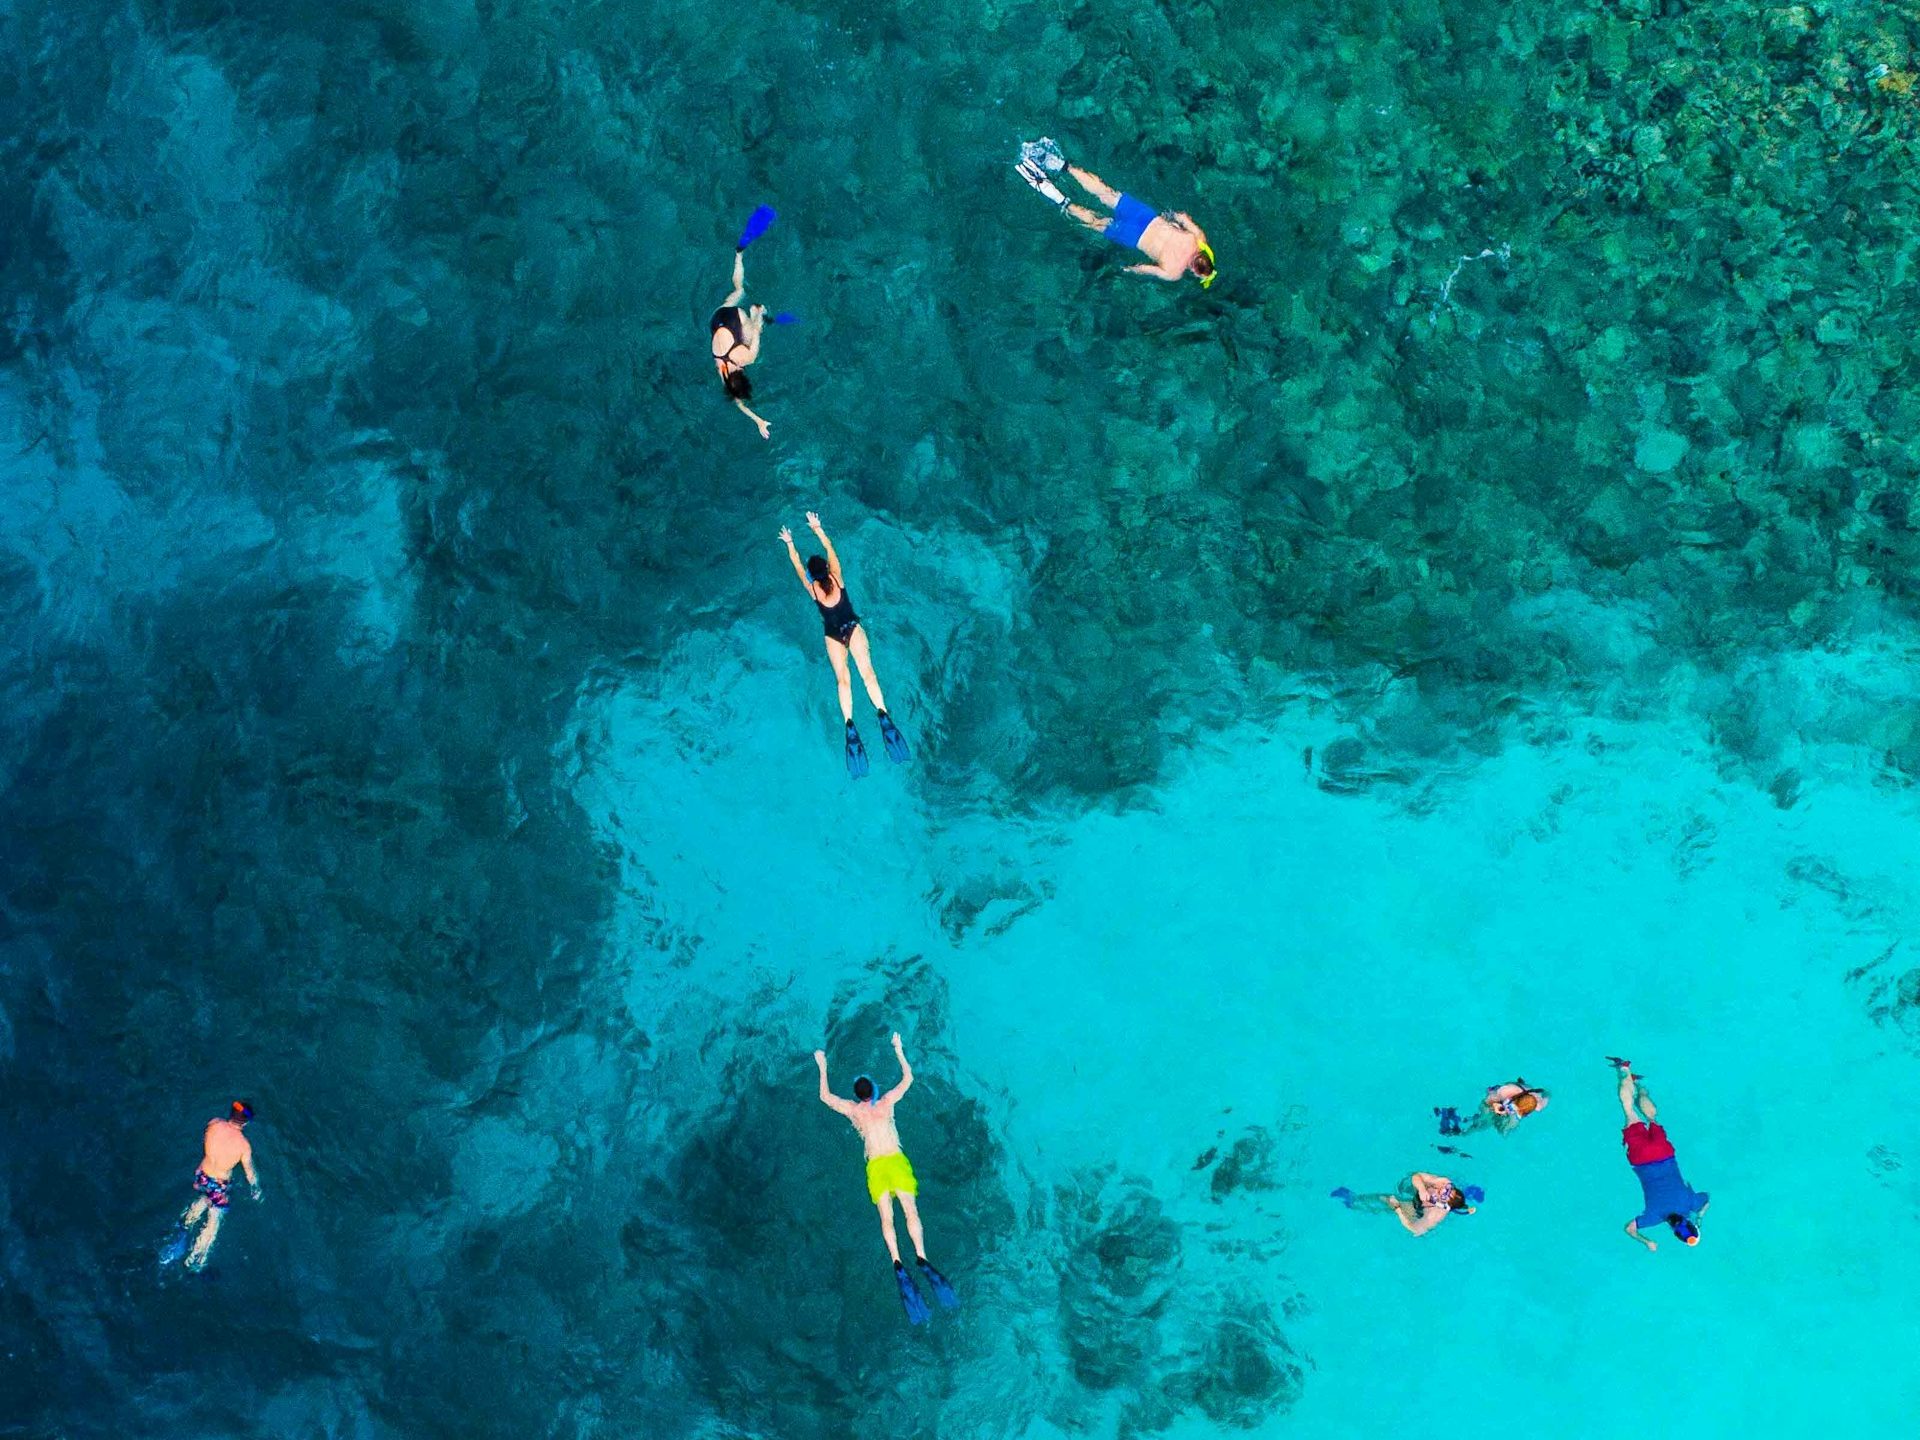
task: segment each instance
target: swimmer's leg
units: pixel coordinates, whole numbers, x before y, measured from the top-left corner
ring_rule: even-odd
[[[202,1197],[195,1200],[182,1214],[178,1223],[183,1229],[190,1229],[197,1224],[204,1214],[211,1208],[206,1198]]]
[[[1097,175],[1076,166],[1069,165],[1066,170],[1083,188],[1104,206],[1110,210],[1116,206],[1121,194],[1110,187]]]
[[[197,1272],[204,1267],[222,1221],[222,1212],[219,1208],[209,1206],[207,1213],[207,1219],[185,1263],[188,1270]]]
[[[848,653],[847,646],[831,637],[823,637],[836,678],[844,723],[852,721],[851,683],[847,658]]]
[[[892,1210],[893,1192],[889,1191],[882,1194],[876,1204],[878,1211],[884,1240],[893,1263],[897,1268],[902,1263],[896,1235]]]
[[[1377,1194],[1356,1194],[1334,1191],[1334,1197],[1342,1199],[1349,1209],[1365,1213],[1383,1213],[1393,1208],[1397,1201],[1397,1197]]]
[[[1643,1082],[1636,1079],[1636,1098],[1641,1112],[1649,1124],[1655,1123],[1657,1119],[1657,1109]]]
[[[1640,1122],[1640,1116],[1636,1113],[1635,1104],[1637,1088],[1637,1082],[1630,1069],[1623,1065],[1618,1068],[1619,1079],[1618,1096],[1627,1125],[1631,1126]]]
[[[870,700],[876,710],[884,712],[887,708],[871,659],[869,642],[863,626],[856,626],[850,638],[849,647],[853,660],[858,668]],[[843,705],[847,706],[847,716],[851,717],[850,703],[843,698]],[[845,675],[843,659],[841,674]]]
[[[1111,223],[1113,217],[1099,215],[1083,206],[1075,204],[1071,204],[1066,207],[1065,213],[1082,225],[1097,233],[1104,234]]]
[[[902,1192],[896,1195],[905,1217],[910,1238],[917,1258],[924,1262],[926,1258],[925,1238],[922,1223],[917,1211],[917,1203],[913,1195]]]

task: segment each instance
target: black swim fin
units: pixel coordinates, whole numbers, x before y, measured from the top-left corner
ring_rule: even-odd
[[[853,721],[847,720],[845,728],[845,753],[847,770],[851,778],[857,779],[866,776],[869,771],[869,762],[864,744]]]
[[[923,1256],[916,1261],[937,1302],[944,1308],[950,1310],[959,1308],[960,1301],[947,1279]]]
[[[1455,1107],[1435,1107],[1433,1112],[1439,1121],[1439,1133],[1445,1136],[1454,1136],[1462,1134],[1462,1123]]]
[[[925,1300],[902,1264],[896,1261],[894,1268],[901,1301],[910,1324],[917,1325],[925,1323],[930,1317],[931,1312]]]
[[[890,760],[897,763],[903,763],[909,760],[910,752],[904,736],[886,710],[879,710],[877,713],[885,750]]]

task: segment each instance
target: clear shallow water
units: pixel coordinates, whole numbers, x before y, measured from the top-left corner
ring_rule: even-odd
[[[10,1433],[881,1435],[1383,1433],[1415,1423],[1575,1434],[1800,1432],[1849,1411],[1850,1433],[1900,1434],[1920,1394],[1908,1351],[1920,1008],[1912,960],[1914,315],[1912,24],[1877,11],[1289,6],[1266,19],[1121,8],[784,8],[106,5],[5,6],[5,333],[0,1018],[7,1125],[0,1425]],[[902,1325],[845,1129],[813,1101],[808,1051],[824,1041],[844,1084],[899,1026],[922,1077],[904,1117],[934,1249],[969,1305],[924,1335]],[[1224,269],[1206,296],[1130,281],[1005,173],[1015,140],[1045,129],[1104,174],[1203,219]],[[832,525],[917,761],[848,787],[814,623],[770,537],[812,506]],[[1516,1072],[1554,1089],[1551,1111],[1455,1168],[1489,1204],[1419,1245],[1324,1198],[1435,1161],[1429,1111]],[[1638,1255],[1617,1232],[1638,1198],[1618,1150],[1605,1051],[1648,1069],[1690,1178],[1717,1199],[1698,1252]],[[267,1207],[239,1207],[205,1277],[156,1282],[150,1252],[184,1195],[198,1124],[237,1091],[256,1098]],[[751,254],[754,294],[806,317],[771,339],[758,383],[776,440],[765,448],[717,399],[698,346],[741,217],[763,199],[784,213]]]

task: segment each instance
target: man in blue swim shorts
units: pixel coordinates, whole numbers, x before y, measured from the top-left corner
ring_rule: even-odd
[[[1208,289],[1216,277],[1213,253],[1204,232],[1186,212],[1163,212],[1132,195],[1118,192],[1092,172],[1066,163],[1053,142],[1047,139],[1025,147],[1018,170],[1027,183],[1079,223],[1121,245],[1141,250],[1153,263],[1128,266],[1128,272],[1175,282],[1191,272]],[[1062,169],[1112,214],[1102,215],[1085,206],[1069,202],[1047,176]]]

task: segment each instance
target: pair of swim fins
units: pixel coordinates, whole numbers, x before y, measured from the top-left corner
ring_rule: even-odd
[[[869,774],[869,764],[865,746],[853,721],[849,719],[845,725],[845,749],[847,770],[851,778],[857,779]],[[884,746],[889,759],[897,763],[905,763],[910,757],[910,752],[903,734],[885,710],[877,711]]]
[[[1015,167],[1026,183],[1057,207],[1065,210],[1068,200],[1053,183],[1050,177],[1065,168],[1066,162],[1058,146],[1051,138],[1044,137],[1039,140],[1026,142],[1021,145],[1021,157]]]
[[[925,1323],[931,1317],[931,1311],[911,1276],[900,1262],[895,1262],[894,1270],[902,1304],[910,1324],[917,1325]],[[953,1310],[959,1308],[960,1300],[947,1280],[926,1258],[919,1258],[916,1263],[942,1309]]]

